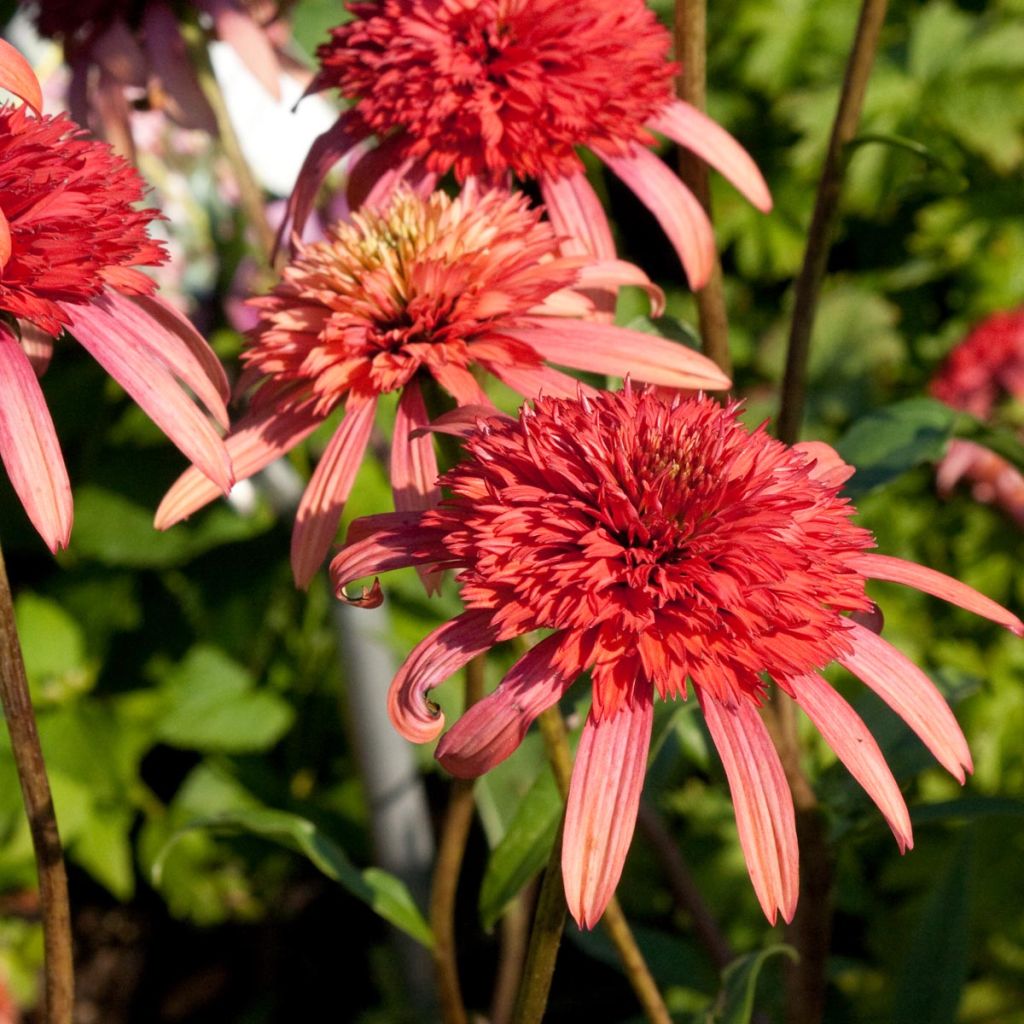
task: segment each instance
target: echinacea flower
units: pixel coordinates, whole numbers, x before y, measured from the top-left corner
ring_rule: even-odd
[[[792,800],[778,755],[758,713],[769,677],[798,703],[881,810],[902,850],[912,845],[911,824],[903,798],[876,742],[851,707],[819,674],[833,660],[851,670],[902,716],[944,767],[962,782],[972,763],[954,716],[927,675],[848,612],[868,612],[867,578],[903,583],[962,606],[1023,634],[1019,618],[955,579],[911,563],[870,552],[873,536],[850,521],[855,509],[837,493],[852,471],[826,444],[786,445],[738,421],[736,404],[724,408],[708,397],[666,399],[627,387],[623,393],[538,400],[518,417],[480,419],[465,443],[466,458],[439,481],[451,495],[433,510],[371,516],[352,523],[347,544],[331,565],[339,597],[354,579],[408,565],[456,569],[466,612],[435,630],[412,651],[390,686],[389,712],[400,734],[421,743],[439,736],[445,719],[427,696],[432,687],[495,644],[539,630],[554,631],[522,656],[495,691],[469,709],[441,739],[436,756],[453,775],[475,778],[516,749],[536,715],[555,704],[580,673],[590,670],[593,700],[576,755],[566,813],[562,865],[569,908],[581,927],[597,922],[618,882],[634,827],[649,748],[654,699],[696,696],[730,784],[741,843],[758,899],[769,919],[792,917],[798,894],[798,853]],[[379,602],[378,582],[355,603]]]
[[[378,397],[401,391],[391,450],[391,481],[398,510],[421,508],[438,501],[436,460],[430,436],[409,436],[429,425],[420,382],[432,380],[464,407],[492,404],[471,371],[479,366],[522,394],[575,394],[580,384],[544,362],[634,378],[673,388],[726,388],[730,382],[709,359],[671,342],[604,323],[571,319],[593,312],[592,302],[573,288],[612,287],[628,282],[654,289],[639,269],[623,262],[559,256],[556,235],[524,196],[498,189],[480,195],[470,186],[454,201],[440,191],[423,200],[400,189],[382,212],[367,211],[331,228],[328,240],[302,246],[271,295],[253,300],[262,317],[243,354],[248,381],[257,383],[250,410],[225,439],[238,478],[250,476],[301,441],[342,404],[346,414],[317,466],[299,507],[292,542],[292,566],[298,585],[306,586],[326,556],[369,439]],[[172,488],[157,511],[157,527],[167,528],[217,495],[202,475],[188,470]]]
[[[354,105],[313,145],[291,201],[295,226],[300,230],[328,168],[372,135],[381,145],[353,153],[349,189],[351,206],[381,203],[400,180],[430,191],[440,176],[452,171],[460,183],[473,179],[508,186],[510,177],[538,182],[548,213],[560,235],[573,240],[572,251],[587,251],[600,258],[614,257],[614,245],[603,208],[585,176],[578,148],[587,148],[600,157],[655,215],[675,248],[694,289],[706,283],[714,256],[714,239],[708,218],[690,191],[650,149],[655,131],[694,152],[722,173],[759,209],[769,211],[772,199],[760,173],[744,149],[720,126],[689,104],[673,99],[672,85],[677,66],[668,60],[672,37],[641,0],[386,0],[351,4],[352,20],[332,30],[330,41],[319,47],[321,70],[309,91],[335,87]]]
[[[165,257],[161,246],[147,236],[147,226],[158,213],[136,207],[145,190],[135,171],[103,143],[86,140],[72,120],[38,114],[41,100],[38,82],[21,55],[5,43],[0,48],[0,85],[24,99],[26,105],[0,104],[0,376],[5,386],[0,408],[0,458],[29,517],[52,551],[67,544],[72,520],[71,491],[56,435],[33,367],[46,368],[56,338],[66,328],[217,487],[227,491],[232,482],[230,463],[218,433],[182,388],[183,383],[226,429],[227,381],[215,356],[185,319],[153,295],[154,283],[136,267],[158,265]]]

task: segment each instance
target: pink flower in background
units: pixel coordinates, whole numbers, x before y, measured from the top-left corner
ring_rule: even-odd
[[[352,20],[332,31],[331,40],[320,47],[321,70],[310,90],[337,87],[353,105],[313,146],[291,200],[294,225],[300,230],[327,169],[356,146],[348,185],[351,205],[382,203],[400,180],[427,191],[450,169],[460,183],[474,178],[508,187],[511,178],[538,181],[549,216],[560,235],[572,240],[567,250],[612,259],[615,249],[603,207],[588,182],[577,150],[582,146],[596,153],[652,211],[674,245],[694,289],[705,284],[715,252],[711,225],[695,197],[650,149],[654,131],[680,143],[720,170],[759,210],[772,207],[768,189],[750,157],[728,133],[696,109],[673,98],[672,81],[678,67],[668,60],[671,36],[641,0],[386,0],[351,4]],[[372,134],[380,140],[376,149],[359,145]]]
[[[855,618],[873,608],[864,591],[868,578],[901,583],[960,605],[1024,635],[1020,619],[954,579],[912,563],[868,552],[873,536],[850,521],[855,510],[838,493],[851,471],[826,444],[788,446],[740,424],[737,406],[722,407],[707,397],[666,400],[627,388],[623,393],[539,399],[518,418],[481,418],[465,443],[467,458],[440,480],[451,496],[432,510],[372,516],[353,522],[347,544],[331,565],[339,597],[354,579],[406,565],[456,569],[466,612],[435,630],[413,650],[391,685],[388,710],[399,733],[420,743],[440,734],[445,720],[427,694],[450,674],[497,643],[540,630],[554,630],[523,655],[494,692],[472,707],[441,739],[436,756],[453,775],[472,778],[490,769],[516,749],[536,715],[557,702],[578,675],[589,670],[594,700],[578,748],[567,806],[562,863],[568,906],[580,926],[594,926],[617,885],[632,835],[649,751],[654,700],[696,695],[729,780],[742,845],[757,896],[769,919],[792,917],[798,894],[798,853],[792,800],[780,761],[758,712],[769,677],[798,703],[883,813],[902,850],[912,845],[910,818],[898,787],[865,723],[819,673],[834,660],[865,682],[905,720],[942,764],[962,782],[972,763],[966,742],[949,708],[925,673]],[[378,602],[377,582],[356,603]]]
[[[181,386],[186,385],[226,429],[227,381],[214,355],[186,320],[153,295],[154,282],[135,267],[157,265],[166,258],[161,247],[149,238],[146,229],[158,212],[135,208],[145,190],[135,171],[104,144],[83,139],[81,130],[65,117],[31,116],[41,103],[38,82],[19,53],[5,43],[0,48],[0,85],[24,98],[26,106],[0,105],[0,377],[5,383],[0,410],[0,456],[27,514],[52,550],[67,544],[72,522],[71,490],[56,435],[35,372],[48,364],[55,339],[67,328],[169,437],[223,491],[232,484],[230,463],[218,433]]]
[[[558,238],[523,196],[496,189],[482,195],[469,186],[458,199],[438,192],[424,200],[400,189],[382,212],[367,211],[333,227],[328,240],[302,246],[271,295],[253,300],[261,318],[244,354],[247,384],[256,385],[250,410],[225,439],[239,478],[249,477],[303,439],[342,405],[346,414],[322,457],[299,506],[292,544],[292,564],[297,583],[307,585],[327,554],[370,436],[379,396],[401,391],[391,453],[391,481],[398,510],[421,509],[438,501],[436,460],[430,436],[410,436],[429,424],[420,382],[433,380],[461,406],[491,405],[472,370],[482,368],[522,394],[576,394],[580,384],[546,363],[639,379],[674,388],[726,388],[730,382],[712,362],[681,345],[603,323],[576,319],[594,312],[591,301],[575,289],[637,284],[657,292],[639,269],[627,263],[558,256]],[[199,473],[188,471],[172,488],[157,511],[157,526],[168,527],[216,497],[216,490]]]

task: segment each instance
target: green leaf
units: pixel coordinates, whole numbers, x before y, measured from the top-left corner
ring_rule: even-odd
[[[155,859],[152,870],[155,885],[159,885],[163,866],[170,850],[185,836],[200,829],[254,834],[278,843],[303,854],[325,875],[340,884],[351,894],[365,903],[380,916],[428,948],[433,946],[435,938],[404,884],[396,877],[380,869],[372,868],[361,871],[354,866],[343,849],[318,829],[312,822],[295,814],[269,809],[239,809],[195,819],[171,837]]]
[[[557,831],[563,804],[552,773],[544,770],[537,778],[520,803],[502,839],[491,853],[480,889],[479,910],[483,927],[489,931],[500,918],[508,905],[525,885],[543,868],[549,857]]]
[[[758,979],[764,964],[770,959],[781,954],[795,962],[799,959],[795,950],[786,944],[775,944],[760,951],[739,957],[727,966],[722,973],[722,987],[714,1005],[709,1011],[706,1019],[708,1024],[749,1024],[755,1008],[755,998]]]
[[[31,593],[22,593],[15,602],[17,628],[23,651],[26,671],[35,707],[59,704],[91,688],[95,680],[96,666],[86,655],[85,637],[78,623],[55,602]]]
[[[912,398],[875,411],[856,421],[837,443],[836,448],[842,458],[856,467],[857,472],[847,485],[846,491],[855,498],[893,480],[907,471],[923,463],[936,461],[941,458],[959,415],[943,403],[927,398]]]

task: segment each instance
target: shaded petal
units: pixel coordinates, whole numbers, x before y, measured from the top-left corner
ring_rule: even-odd
[[[844,699],[821,676],[809,674],[788,679],[794,698],[842,762],[879,808],[891,828],[902,852],[913,847],[911,822],[904,799],[877,743],[862,720]]]
[[[5,89],[24,101],[37,115],[42,115],[43,99],[40,84],[29,63],[15,47],[0,38],[0,88]]]
[[[429,371],[443,388],[450,393],[459,405],[485,405],[492,404],[473,374],[466,369],[449,363],[436,363],[428,367]]]
[[[639,267],[627,261],[615,259],[605,259],[593,263],[580,269],[575,287],[580,288],[617,288],[626,285],[642,288],[648,295],[651,306],[651,316],[658,317],[664,313],[665,299],[663,290],[653,283]]]
[[[393,680],[388,695],[388,712],[397,731],[412,742],[426,742],[435,738],[443,729],[444,717],[439,708],[428,699],[429,692],[475,657],[487,651],[496,641],[498,630],[491,622],[493,611],[472,610],[465,612],[437,628],[414,648]]]
[[[349,208],[354,210],[364,205],[376,209],[383,208],[399,185],[404,185],[423,199],[432,192],[437,180],[437,174],[428,171],[421,160],[401,155],[408,140],[407,136],[399,132],[389,136],[377,145],[360,154],[350,169],[346,195]]]
[[[150,354],[147,342],[136,325],[122,319],[108,296],[100,296],[87,305],[61,304],[69,319],[71,331],[79,342],[124,389],[182,452],[226,494],[233,482],[231,461],[223,442],[203,413],[190,399],[168,370]]]
[[[601,260],[615,260],[617,255],[608,220],[603,205],[583,172],[555,178],[541,177],[539,183],[544,204],[555,231],[564,241],[560,250],[567,255],[589,254]]]
[[[335,537],[343,508],[352,488],[358,470],[363,458],[373,424],[376,404],[374,399],[349,410],[326,447],[306,488],[298,508],[291,543],[291,562],[296,585],[305,589],[323,562]]]
[[[145,86],[148,68],[145,56],[138,43],[134,34],[122,18],[117,17],[110,24],[90,46],[88,52],[89,58],[97,64],[112,78],[122,85]]]
[[[870,630],[851,620],[848,625],[853,642],[853,653],[836,658],[840,663],[877,693],[906,723],[945,768],[963,784],[965,780],[965,773],[973,770],[971,755],[965,738],[948,705],[934,684],[923,671],[899,651]]]
[[[27,321],[21,321],[19,325],[21,337],[20,342],[22,348],[29,360],[37,377],[42,377],[48,368],[53,355],[54,343],[54,337]]]
[[[358,598],[349,597],[345,590],[354,580],[393,569],[441,562],[449,557],[441,534],[424,528],[421,524],[421,513],[416,511],[372,515],[354,520],[350,525],[345,545],[332,561],[330,568],[332,584],[339,599],[351,604],[373,608],[381,603],[381,590],[378,580]]]
[[[658,156],[646,148],[634,145],[625,156],[601,154],[605,162],[655,216],[678,254],[691,288],[697,290],[703,287],[710,277],[715,255],[714,237],[707,214],[693,194]]]
[[[262,469],[302,441],[320,425],[325,417],[308,406],[297,410],[287,407],[271,407],[250,411],[223,441],[231,460],[237,479],[246,479]],[[154,524],[157,529],[166,529],[185,518],[222,494],[208,478],[193,467],[185,471],[167,492],[156,512]]]
[[[0,321],[0,378],[4,382],[3,397],[0,401],[0,455],[12,484],[29,518],[52,552],[67,546],[72,524],[72,498],[70,485],[54,427],[33,368],[14,335],[4,323]]]
[[[281,72],[277,56],[266,33],[240,5],[230,0],[198,0],[198,5],[210,14],[218,37],[233,48],[247,69],[275,101],[279,101],[281,96],[279,76]]]
[[[568,665],[558,659],[564,644],[564,634],[558,632],[542,641],[519,659],[495,690],[467,710],[439,742],[435,757],[450,773],[460,778],[475,778],[502,761],[518,747],[533,721],[540,713],[555,705],[582,670],[581,666]]]
[[[684,101],[674,100],[646,123],[648,127],[666,136],[694,153],[717,170],[728,180],[756,207],[763,212],[769,212],[773,205],[769,189],[757,165],[735,138],[710,117]]]
[[[414,380],[405,387],[398,405],[392,440],[390,468],[391,481],[396,511],[418,510],[433,507],[441,501],[441,490],[437,484],[438,466],[432,438],[427,430],[430,423],[419,385]]]
[[[766,917],[774,924],[778,911],[788,923],[795,910],[799,893],[799,855],[792,798],[778,754],[756,709],[748,700],[741,698],[733,708],[725,706],[704,691],[698,690],[709,730],[724,766],[734,804],[739,836],[753,886]]]
[[[956,605],[1004,626],[1019,636],[1024,636],[1024,622],[1014,614],[959,580],[917,564],[889,556],[869,553],[858,556],[855,567],[870,578],[906,585]]]
[[[554,368],[544,366],[504,365],[500,363],[487,364],[487,368],[493,375],[523,396],[531,399],[543,395],[549,397],[575,399],[582,393],[595,394],[595,390],[585,383]]]
[[[528,344],[542,357],[560,365],[678,388],[720,390],[729,388],[731,381],[710,359],[687,347],[664,339],[608,324],[583,321],[566,324],[556,321],[532,320],[527,328],[503,330],[503,334]]]
[[[462,405],[439,416],[427,425],[414,432],[414,434],[431,432],[447,434],[454,437],[466,438],[481,428],[481,421],[494,420],[507,423],[514,422],[514,418],[489,405]]]
[[[576,756],[567,803],[562,852],[562,867],[566,898],[570,913],[581,928],[592,928],[602,915],[618,883],[633,834],[646,767],[653,719],[653,700],[649,681],[638,680],[630,697],[624,700],[617,713],[597,719],[592,709],[585,724]]]

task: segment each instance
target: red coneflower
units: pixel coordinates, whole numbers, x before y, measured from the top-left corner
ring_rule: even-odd
[[[693,288],[706,283],[715,250],[710,222],[694,196],[650,149],[653,130],[672,139],[717,167],[758,209],[771,208],[769,191],[751,158],[727,132],[693,107],[672,97],[672,79],[678,68],[668,60],[671,36],[641,0],[387,0],[350,5],[353,20],[339,27],[318,51],[322,67],[310,90],[337,87],[354,105],[312,148],[290,204],[296,226],[301,229],[315,193],[330,166],[363,139],[376,134],[381,145],[362,154],[351,167],[350,202],[380,203],[400,179],[415,182],[429,192],[438,177],[452,170],[460,183],[474,178],[508,186],[510,177],[537,180],[556,230],[600,258],[614,256],[614,247],[604,210],[586,179],[577,149],[585,147],[597,154],[654,213],[677,251]]]
[[[675,388],[726,388],[730,382],[715,365],[698,353],[668,341],[594,321],[565,319],[593,313],[592,302],[574,288],[612,287],[628,282],[652,288],[643,273],[628,263],[559,256],[554,230],[522,196],[497,189],[481,195],[471,186],[454,200],[439,191],[424,200],[400,189],[382,212],[366,211],[334,226],[327,241],[302,246],[271,295],[252,300],[261,317],[244,354],[249,382],[258,381],[250,411],[225,440],[238,476],[246,478],[298,443],[341,404],[346,416],[324,453],[299,507],[292,543],[292,563],[297,583],[307,585],[326,555],[367,444],[379,395],[401,390],[392,446],[391,475],[397,509],[406,510],[437,503],[437,465],[430,436],[409,437],[429,424],[419,382],[432,379],[461,405],[491,405],[470,369],[480,366],[522,394],[575,394],[580,384],[544,362],[634,378]],[[168,527],[217,496],[207,480],[190,470],[174,485],[157,512],[157,527]]]
[[[724,408],[706,397],[666,400],[627,388],[623,393],[539,400],[516,419],[483,418],[465,444],[467,458],[439,481],[452,495],[434,510],[367,517],[352,524],[348,544],[331,564],[339,596],[353,579],[407,565],[456,569],[466,612],[437,629],[414,649],[392,683],[388,706],[396,728],[411,740],[424,742],[439,735],[445,722],[426,694],[449,675],[496,643],[540,629],[555,631],[521,658],[494,692],[468,710],[440,741],[437,757],[452,774],[473,778],[515,750],[535,716],[555,703],[582,671],[591,672],[593,701],[576,756],[566,815],[562,864],[569,907],[580,926],[593,926],[617,885],[634,826],[650,741],[654,698],[697,696],[725,769],[734,801],[739,835],[756,893],[767,916],[791,918],[798,895],[798,854],[792,801],[780,761],[758,712],[768,677],[795,699],[881,810],[903,850],[913,844],[908,809],[878,747],[858,715],[818,673],[835,660],[863,680],[900,714],[945,767],[962,781],[972,764],[965,740],[948,707],[926,675],[880,637],[844,613],[869,610],[864,584],[869,577],[912,585],[1024,633],[1022,621],[957,580],[902,560],[867,553],[874,538],[850,521],[854,510],[837,492],[851,471],[825,444],[787,446],[738,422],[736,405]],[[356,603],[379,601],[378,583]]]
[[[136,173],[105,144],[86,140],[76,125],[65,117],[31,116],[26,107],[0,104],[0,377],[5,383],[0,410],[0,457],[31,520],[52,550],[67,544],[72,516],[70,487],[54,429],[32,365],[46,367],[55,338],[66,327],[198,467],[226,491],[232,483],[230,464],[218,434],[177,382],[187,385],[226,429],[227,381],[214,355],[186,320],[154,296],[154,283],[135,267],[160,264],[166,257],[160,245],[149,239],[146,228],[157,212],[134,207],[145,191]],[[38,82],[20,54],[4,43],[0,48],[0,85],[20,96],[37,112],[41,104]]]

